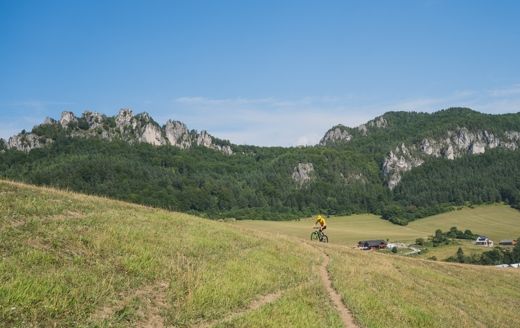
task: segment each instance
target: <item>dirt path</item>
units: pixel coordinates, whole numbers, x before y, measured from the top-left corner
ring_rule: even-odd
[[[229,314],[225,317],[221,319],[209,321],[210,322],[204,322],[196,326],[198,328],[207,328],[212,327],[220,323],[228,322],[233,320],[241,316],[245,315],[262,307],[277,300],[282,296],[283,292],[278,290],[277,292],[265,295],[257,299],[250,303],[248,307],[242,310],[236,311]]]
[[[330,260],[329,256],[325,254],[323,258],[323,262],[320,267],[320,276],[329,296],[337,310],[344,324],[347,328],[353,327],[358,328],[358,326],[355,322],[353,318],[351,313],[342,301],[341,297],[332,286],[332,282],[327,269]]]

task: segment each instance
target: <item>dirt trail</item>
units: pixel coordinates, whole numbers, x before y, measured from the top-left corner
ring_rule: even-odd
[[[283,293],[282,291],[277,291],[277,292],[265,295],[257,299],[250,303],[248,307],[242,310],[236,311],[229,314],[225,317],[221,319],[209,321],[210,322],[204,322],[196,326],[198,328],[205,328],[212,327],[220,323],[231,321],[250,312],[254,311],[270,303],[273,303],[281,297]]]
[[[328,293],[330,298],[334,304],[344,324],[347,328],[353,327],[358,328],[358,326],[355,322],[351,313],[347,307],[343,304],[341,297],[332,286],[332,282],[327,269],[330,259],[326,253],[323,258],[323,262],[320,267],[320,276],[325,287]]]

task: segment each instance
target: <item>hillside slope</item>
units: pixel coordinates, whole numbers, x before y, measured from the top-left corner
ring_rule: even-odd
[[[294,242],[253,233],[245,233],[222,224],[186,215],[132,205],[104,199],[32,187],[0,181],[0,282],[0,321],[3,327],[56,326],[60,327],[131,326],[159,327],[164,326],[187,327],[216,325],[229,319],[240,320],[243,326],[303,326],[307,325],[337,327],[341,326],[339,319],[332,307],[328,305],[325,290],[313,282],[319,281],[317,269],[320,259],[317,252],[301,247],[296,247]],[[255,302],[261,302],[272,297],[272,303],[256,311],[251,309]]]
[[[364,327],[465,327],[484,326],[503,327],[520,325],[516,312],[520,304],[520,272],[407,259],[361,252],[347,248],[314,244],[310,247],[306,241],[234,227],[224,222],[213,222],[186,215],[138,206],[105,199],[0,181],[0,253],[0,322],[9,327],[28,326],[88,327],[103,326],[249,327],[254,326],[341,327],[341,320],[320,282],[319,269],[323,251],[331,257],[328,269],[332,277],[332,284],[352,311],[357,322]]]

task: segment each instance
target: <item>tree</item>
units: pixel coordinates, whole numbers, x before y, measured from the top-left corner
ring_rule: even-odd
[[[511,258],[512,262],[516,263],[520,263],[520,237],[519,237],[515,240],[517,240],[517,243],[514,247],[511,253]]]
[[[457,261],[460,263],[465,263],[465,258],[464,253],[461,247],[459,247],[456,254]]]

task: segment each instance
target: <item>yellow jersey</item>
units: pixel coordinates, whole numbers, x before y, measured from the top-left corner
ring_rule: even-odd
[[[316,219],[316,223],[319,223],[322,227],[325,226],[326,226],[326,221],[322,216],[318,216]]]

